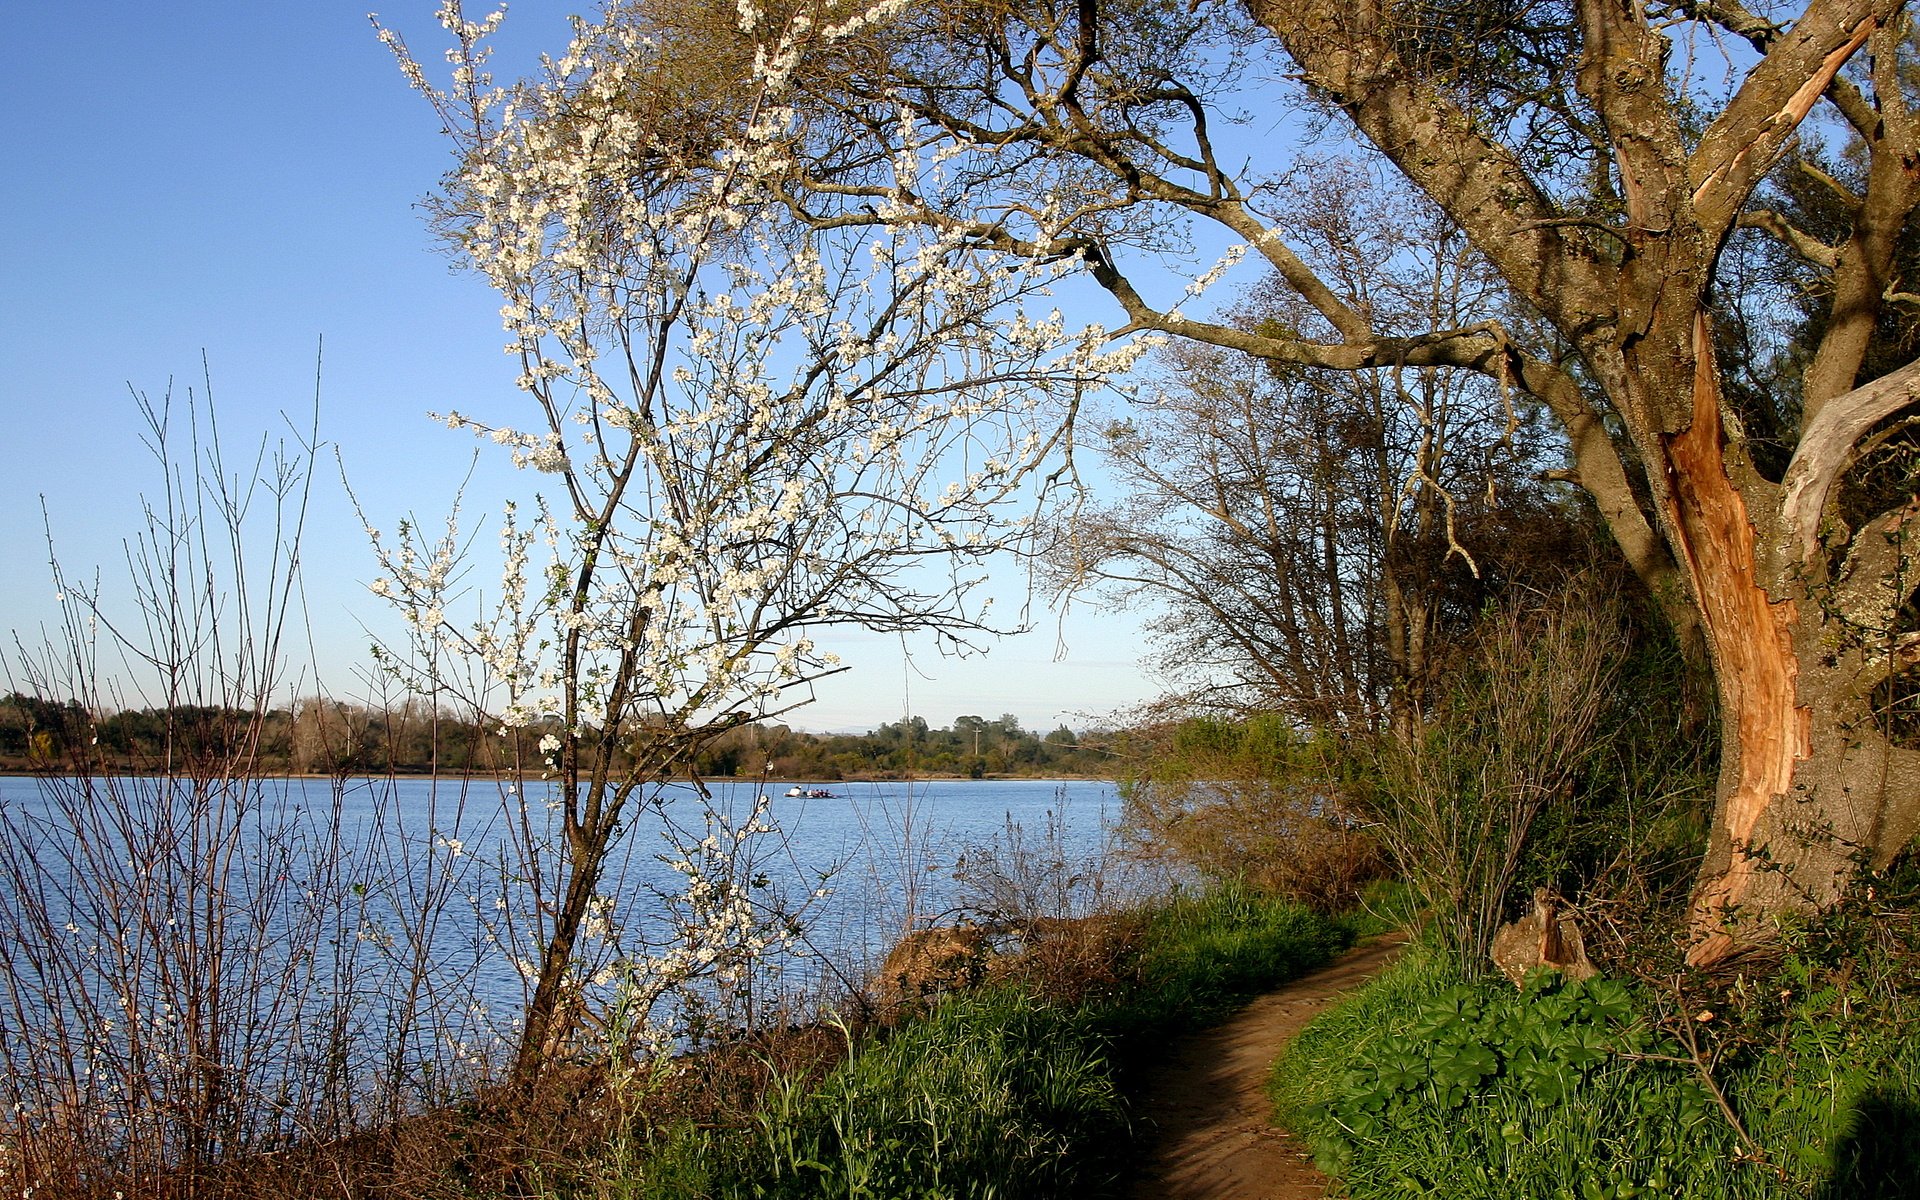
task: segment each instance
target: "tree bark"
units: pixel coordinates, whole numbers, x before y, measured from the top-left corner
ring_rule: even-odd
[[[1758,21],[1738,5],[1599,0],[1501,7],[1485,28],[1578,48],[1574,62],[1539,54],[1509,71],[1504,59],[1434,28],[1434,18],[1475,7],[1379,0],[1245,0],[1253,21],[1275,36],[1313,96],[1335,108],[1493,264],[1514,299],[1554,331],[1535,355],[1516,350],[1499,320],[1448,320],[1413,334],[1346,300],[1285,242],[1312,217],[1266,218],[1264,197],[1224,170],[1206,127],[1208,103],[1165,71],[1102,56],[1092,32],[1127,37],[1126,15],[1081,2],[993,12],[967,59],[917,61],[862,94],[891,106],[900,98],[960,147],[991,148],[990,190],[1017,152],[1069,163],[1088,186],[1081,225],[1035,231],[1024,199],[993,198],[1001,214],[916,208],[917,219],[1011,253],[1079,261],[1128,317],[1124,333],[1148,330],[1329,371],[1437,367],[1478,372],[1541,398],[1566,428],[1578,471],[1629,563],[1666,611],[1684,648],[1713,672],[1724,744],[1711,836],[1694,901],[1697,962],[1718,958],[1761,929],[1745,917],[1831,900],[1857,861],[1884,862],[1912,835],[1920,814],[1912,757],[1875,726],[1871,692],[1920,659],[1920,631],[1904,630],[1920,522],[1912,504],[1840,530],[1829,497],[1863,442],[1911,396],[1855,391],[1895,284],[1895,236],[1920,202],[1920,162],[1897,51],[1906,38],[1904,0],[1808,0],[1789,22]],[[1806,375],[1804,447],[1778,485],[1756,471],[1717,374],[1707,330],[1724,248],[1742,222],[1791,244],[1829,276],[1835,318]],[[1241,237],[1333,332],[1328,340],[1198,319],[1149,303],[1113,255],[1146,232],[1114,216],[1144,206],[1179,208]],[[1850,241],[1833,247],[1750,210],[1753,192],[1824,97],[1861,136],[1870,159]],[[1695,65],[1669,41],[1682,22],[1716,23],[1759,55],[1727,64],[1742,77],[1717,112],[1692,97]],[[1214,16],[1156,9],[1167,51],[1190,73],[1215,63],[1170,49]],[[1840,72],[1871,42],[1879,55],[1863,83]],[[1581,166],[1559,174],[1544,161],[1563,151]],[[1075,87],[1099,79],[1098,99],[1083,103]]]
[[[1692,416],[1684,431],[1664,437],[1671,487],[1665,503],[1679,554],[1688,571],[1712,654],[1722,727],[1722,761],[1710,844],[1693,901],[1698,940],[1690,956],[1701,962],[1722,956],[1729,947],[1730,908],[1746,903],[1774,907],[1776,889],[1762,878],[1757,827],[1769,808],[1792,789],[1797,764],[1813,757],[1809,709],[1800,699],[1792,633],[1801,618],[1793,598],[1773,599],[1761,583],[1755,552],[1756,533],[1745,497],[1729,475],[1721,416],[1721,388],[1714,362],[1706,312],[1700,309],[1694,318]],[[1823,899],[1834,896],[1839,874],[1825,853],[1806,865],[1821,877],[1801,881]]]
[[[1512,152],[1404,59],[1392,33],[1393,6],[1317,0],[1250,0],[1253,17],[1278,37],[1311,85],[1340,105],[1361,132],[1448,213],[1513,286],[1577,348],[1642,461],[1659,533],[1686,593],[1680,601],[1647,545],[1645,519],[1623,472],[1617,481],[1575,394],[1544,392],[1581,449],[1581,473],[1641,574],[1674,609],[1691,609],[1714,671],[1724,750],[1709,845],[1693,898],[1694,962],[1712,963],[1763,932],[1758,916],[1834,900],[1858,862],[1885,863],[1920,827],[1920,767],[1875,729],[1863,685],[1876,669],[1824,592],[1826,559],[1812,544],[1826,490],[1782,488],[1758,476],[1728,425],[1709,335],[1708,302],[1716,259],[1755,185],[1848,59],[1901,7],[1890,0],[1816,0],[1776,39],[1691,150],[1667,87],[1664,36],[1651,28],[1637,2],[1584,0],[1576,6],[1582,44],[1578,89],[1599,115],[1625,211],[1613,253],[1578,233]],[[1851,383],[1891,251],[1885,212],[1858,229],[1833,343],[1814,374]],[[1899,594],[1912,556],[1899,556],[1877,582]],[[1813,407],[1856,409],[1864,402],[1851,391]],[[1888,516],[1885,534],[1913,533],[1912,517]],[[1896,669],[1903,642],[1878,652],[1888,671]]]

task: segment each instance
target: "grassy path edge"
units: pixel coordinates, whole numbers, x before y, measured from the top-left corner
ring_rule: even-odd
[[[1135,1094],[1135,1114],[1155,1128],[1150,1156],[1134,1179],[1130,1195],[1146,1200],[1208,1197],[1214,1200],[1291,1200],[1324,1195],[1328,1179],[1313,1167],[1303,1142],[1271,1123],[1268,1076],[1287,1044],[1316,1016],[1343,1001],[1397,958],[1407,939],[1391,934],[1368,939],[1327,964],[1263,995],[1222,1024],[1177,1039],[1161,1062],[1144,1072]]]

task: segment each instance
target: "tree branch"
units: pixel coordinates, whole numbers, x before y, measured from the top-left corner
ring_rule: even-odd
[[[1341,107],[1358,128],[1413,182],[1431,196],[1489,258],[1523,298],[1565,330],[1593,329],[1599,318],[1582,307],[1588,297],[1615,293],[1615,270],[1588,242],[1568,239],[1559,223],[1565,216],[1507,147],[1500,144],[1443,92],[1416,79],[1389,37],[1390,6],[1359,6],[1340,0],[1249,0],[1253,18],[1279,38],[1309,84]]]
[[[1764,57],[1787,31],[1786,26],[1757,16],[1736,0],[1678,0],[1671,7],[1674,12],[1687,18],[1712,24],[1741,39]],[[1863,138],[1870,137],[1878,118],[1872,103],[1847,78],[1835,76],[1827,90],[1827,97]]]
[[[1841,68],[1899,6],[1900,0],[1814,0],[1790,32],[1779,38],[1704,134],[1690,162],[1694,214],[1709,237],[1717,241],[1735,218],[1742,203],[1820,97],[1827,92]]]
[[[1761,230],[1785,245],[1805,261],[1830,271],[1837,265],[1838,251],[1792,224],[1779,212],[1768,208],[1741,213],[1737,223],[1740,227]]]
[[[1787,542],[1783,548],[1799,562],[1809,562],[1818,551],[1819,524],[1833,483],[1853,460],[1853,447],[1879,421],[1920,400],[1920,360],[1826,402],[1806,426],[1782,482],[1780,511]]]

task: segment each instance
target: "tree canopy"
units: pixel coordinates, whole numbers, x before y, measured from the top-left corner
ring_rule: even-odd
[[[1900,0],[1822,0],[1753,11],[1734,0],[1510,0],[1506,3],[1158,0],[756,5],[629,0],[584,29],[529,137],[563,142],[604,112],[614,161],[592,167],[608,198],[647,194],[657,165],[706,179],[728,169],[727,130],[756,129],[779,153],[746,212],[780,211],[784,236],[883,235],[1082,272],[1120,314],[1115,333],[1184,339],[1311,371],[1466,371],[1551,413],[1610,536],[1715,685],[1724,749],[1713,834],[1695,896],[1696,958],[1717,959],[1759,927],[1749,916],[1832,898],[1859,859],[1883,863],[1920,828],[1920,756],[1908,720],[1920,643],[1914,615],[1914,367],[1896,367],[1911,298],[1898,277],[1902,231],[1915,203],[1912,22]],[[1326,197],[1287,139],[1266,136],[1283,106],[1333,144],[1421,195],[1500,281],[1480,303],[1417,323],[1372,302],[1365,286],[1385,265],[1317,263],[1308,246]],[[1301,306],[1302,320],[1249,325],[1202,312],[1193,297],[1248,256]],[[1756,286],[1751,237],[1782,246],[1770,269],[1816,299],[1801,308],[1764,306],[1784,334],[1745,363],[1731,316]],[[779,80],[778,122],[757,110],[758,79]],[[1192,249],[1224,238],[1235,244],[1209,268]],[[1823,168],[1827,140],[1850,166]]]
[[[1822,0],[1756,13],[1736,3],[1523,2],[1495,5],[1253,0],[1246,6],[1165,3],[918,6],[892,23],[864,59],[821,80],[818,103],[870,137],[885,135],[879,112],[900,110],[956,159],[955,187],[906,199],[889,219],[969,232],[983,244],[1078,260],[1136,330],[1172,335],[1305,367],[1344,371],[1434,366],[1473,371],[1541,402],[1562,424],[1575,470],[1622,552],[1716,681],[1724,748],[1712,839],[1695,897],[1696,959],[1710,961],[1737,947],[1755,913],[1832,898],[1857,861],[1884,862],[1920,829],[1920,751],[1889,708],[1910,702],[1920,642],[1914,619],[1914,377],[1882,347],[1910,300],[1896,278],[1898,244],[1915,200],[1911,21],[1898,0]],[[1300,250],[1312,207],[1283,153],[1249,152],[1221,132],[1279,77],[1298,85],[1292,98],[1438,207],[1505,284],[1500,300],[1427,329],[1396,327],[1347,294]],[[1721,367],[1723,294],[1741,283],[1727,248],[1746,230],[1788,246],[1825,300],[1798,329],[1801,386],[1761,452]],[[1162,287],[1153,263],[1180,240],[1174,217],[1238,237],[1319,318],[1312,327],[1250,328],[1190,314],[1187,292]],[[1860,166],[1832,183],[1841,219],[1806,229],[1766,202],[1769,175],[1808,140],[1816,111]],[[795,209],[810,221],[843,220],[857,163],[827,158],[789,187]],[[1029,218],[1051,201],[1070,212],[1048,230]]]

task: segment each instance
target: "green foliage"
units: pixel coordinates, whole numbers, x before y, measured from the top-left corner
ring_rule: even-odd
[[[242,757],[261,770],[303,773],[422,773],[437,769],[493,771],[540,761],[537,743],[558,727],[547,720],[503,732],[497,719],[439,709],[414,699],[383,708],[316,697],[302,698],[293,709],[263,711],[187,705],[93,714],[77,703],[17,693],[0,696],[0,768],[22,770],[83,763],[100,770],[145,774],[184,754],[202,758]],[[704,742],[694,756],[693,769],[703,777],[830,779],[918,775],[1047,777],[1108,775],[1114,769],[1106,735],[1084,738],[1062,725],[1044,736],[1022,729],[1016,717],[1005,715],[992,721],[963,715],[949,729],[934,729],[918,716],[883,725],[867,734],[811,734],[769,722],[733,728]],[[615,755],[623,766],[632,760],[623,747]]]
[[[1139,937],[1113,942],[1129,985],[1076,1006],[1049,1000],[1045,980],[1022,976],[1019,982],[950,996],[926,1018],[853,1042],[848,1059],[822,1079],[780,1078],[748,1121],[723,1129],[676,1128],[623,1163],[592,1194],[654,1200],[706,1197],[1017,1197],[1110,1194],[1125,1167],[1129,1130],[1119,1082],[1126,1060],[1140,1056],[1168,1032],[1218,1019],[1249,996],[1323,962],[1348,939],[1341,926],[1298,906],[1230,890],[1176,899],[1145,917]]]
[[[1013,990],[1000,989],[952,1003],[884,1040],[866,1042],[817,1088],[785,1080],[776,1084],[750,1126],[723,1134],[681,1135],[669,1151],[643,1169],[629,1196],[796,1197],[830,1195],[907,1198],[1048,1196],[1104,1183],[1101,1150],[1125,1130],[1112,1072],[1083,1020]]]
[[[1730,1157],[1730,1135],[1719,1126],[1706,1091],[1676,1060],[1680,1049],[1643,1018],[1625,986],[1602,978],[1578,984],[1542,973],[1518,993],[1503,983],[1444,987],[1445,970],[1417,957],[1363,993],[1364,1000],[1309,1032],[1276,1073],[1276,1098],[1284,1118],[1310,1136],[1322,1167],[1341,1177],[1356,1196],[1619,1197],[1718,1194],[1689,1190],[1703,1165]],[[1366,1022],[1367,1035],[1346,1040],[1357,1022]],[[1315,1070],[1330,1084],[1311,1086]]]
[[[1329,912],[1352,909],[1364,887],[1385,870],[1377,839],[1355,815],[1350,796],[1372,792],[1362,756],[1327,731],[1302,732],[1279,713],[1256,713],[1237,720],[1200,716],[1133,732],[1128,748],[1134,769],[1121,783],[1123,810],[1119,832],[1132,856],[1171,863],[1213,881],[1249,886]]]
[[[1457,1111],[1502,1076],[1540,1106],[1558,1105],[1572,1097],[1597,1069],[1618,1054],[1677,1056],[1681,1048],[1652,1034],[1636,1015],[1625,985],[1604,979],[1570,983],[1551,971],[1536,972],[1517,996],[1502,989],[1455,985],[1415,1009],[1410,1026],[1383,1039],[1375,1056],[1350,1071],[1338,1100],[1306,1114],[1310,1121],[1323,1114],[1355,1141],[1371,1138],[1392,1124],[1394,1109],[1421,1104]]]
[[[63,757],[88,741],[89,714],[76,702],[61,703],[36,695],[14,692],[0,698],[0,758],[15,760],[24,765],[51,765],[44,761],[33,763],[35,735],[47,735],[40,739],[40,746]]]
[[[702,776],[756,776],[770,766],[773,777],[788,779],[827,779],[929,775],[981,777],[992,775],[1035,777],[1066,775],[1106,776],[1114,767],[1107,749],[1061,726],[1045,736],[1023,729],[1016,717],[1008,713],[994,720],[961,715],[947,728],[933,728],[920,716],[884,724],[866,734],[809,734],[771,723],[740,727],[707,743],[696,760],[696,769]]]
[[[1312,1105],[1321,1105],[1336,1097],[1348,1067],[1373,1054],[1375,1044],[1410,1025],[1413,1012],[1458,980],[1447,958],[1427,944],[1416,942],[1406,947],[1397,961],[1344,1002],[1322,1014],[1297,1035],[1275,1067],[1270,1085],[1276,1104],[1276,1115],[1281,1124],[1297,1128],[1302,1110]]]
[[[1675,998],[1602,979],[1573,984],[1543,973],[1518,992],[1502,982],[1457,986],[1448,962],[1418,948],[1348,1003],[1312,1024],[1275,1069],[1276,1115],[1311,1139],[1321,1164],[1358,1197],[1633,1198],[1889,1197],[1917,1194],[1920,1176],[1920,1010],[1905,946],[1851,943],[1826,930],[1800,942],[1772,974],[1717,980],[1711,1006],[1695,991],[1676,1009]],[[1722,1112],[1716,1086],[1740,1124]]]
[[[1362,889],[1355,907],[1340,917],[1341,924],[1349,930],[1355,941],[1402,932],[1418,927],[1421,915],[1418,897],[1404,880],[1390,879],[1376,879]]]
[[[1485,970],[1494,933],[1532,888],[1543,886],[1567,896],[1602,894],[1656,902],[1686,888],[1697,867],[1710,787],[1714,740],[1687,704],[1686,666],[1672,642],[1649,628],[1647,606],[1600,577],[1571,578],[1558,593],[1483,613],[1460,664],[1421,723],[1376,743],[1377,786],[1368,809],[1396,866],[1431,914],[1431,929],[1468,975]]]
[[[1681,652],[1644,597],[1627,596],[1619,603],[1621,633],[1615,677],[1585,771],[1573,781],[1572,803],[1547,806],[1537,817],[1517,868],[1514,887],[1523,896],[1539,885],[1570,896],[1598,893],[1617,898],[1677,900],[1691,886],[1705,845],[1719,751],[1717,724],[1709,719],[1708,682],[1692,673]]]
[[[1920,1195],[1920,855],[1912,851],[1885,871],[1864,873],[1838,904],[1782,930],[1782,961],[1764,973],[1739,974],[1690,995],[1688,1008],[1712,1009],[1711,1053],[1736,1065],[1726,1087],[1752,1138],[1786,1177],[1810,1188],[1817,1181],[1822,1199]]]
[[[1262,991],[1321,965],[1353,940],[1350,928],[1301,906],[1243,888],[1221,887],[1192,897],[1179,897],[1151,913],[1141,945],[1136,983],[1098,1016],[1123,1041],[1131,1037],[1213,1024]]]
[[[1401,872],[1433,912],[1433,931],[1469,974],[1484,968],[1495,931],[1505,918],[1537,821],[1579,807],[1579,783],[1589,775],[1604,746],[1607,710],[1618,675],[1618,648],[1623,630],[1619,604],[1598,584],[1484,613],[1475,628],[1474,643],[1439,701],[1423,721],[1381,742],[1378,755],[1380,782],[1375,808],[1384,841]]]

